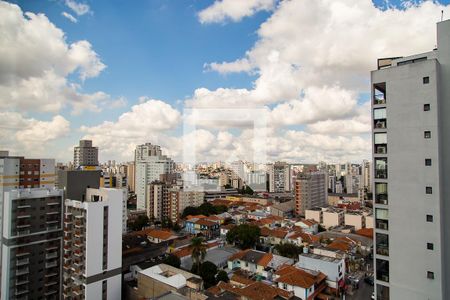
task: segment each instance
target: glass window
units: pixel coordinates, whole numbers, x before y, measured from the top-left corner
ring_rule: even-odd
[[[430,139],[431,137],[431,131],[424,131],[424,138],[426,139]]]
[[[430,80],[428,76],[427,77],[423,77],[423,84],[427,84],[431,81]]]
[[[430,104],[424,104],[424,111],[430,111]]]
[[[376,287],[377,300],[389,300],[389,287],[388,287],[381,285],[377,284]]]
[[[380,259],[376,259],[376,276],[377,280],[383,281],[385,282],[389,282],[389,261],[384,260]]]
[[[428,186],[426,188],[426,194],[432,194],[432,187]]]
[[[388,256],[389,254],[389,238],[387,234],[380,233],[376,233],[376,253],[380,255]]]
[[[430,250],[434,250],[434,244],[432,243],[427,243],[427,249]]]
[[[428,271],[427,274],[427,278],[430,279],[434,279],[434,272]]]
[[[388,200],[387,183],[375,183],[375,195],[376,203],[380,204],[384,204],[386,205],[388,204]]]
[[[374,109],[374,118],[375,120],[386,119],[386,108],[377,108],[379,109]]]
[[[376,158],[375,161],[375,178],[381,179],[385,179],[388,177],[387,170],[387,158]]]
[[[426,215],[426,221],[429,222],[433,222],[433,216],[431,215]]]
[[[374,143],[377,144],[387,144],[387,133],[375,133],[374,136]]]
[[[425,159],[425,166],[431,166],[432,164],[432,160],[430,158],[426,158],[428,159]]]
[[[375,222],[376,228],[384,230],[388,230],[389,219],[388,218],[388,210],[386,209],[377,208],[376,211],[376,218]]]

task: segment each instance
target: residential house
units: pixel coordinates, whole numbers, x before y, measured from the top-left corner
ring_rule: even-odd
[[[313,299],[320,293],[325,290],[327,286],[326,281],[326,276],[323,272],[318,271],[303,269],[297,267],[291,266],[284,266],[277,271],[274,275],[274,280],[279,288],[291,292],[293,292],[295,296],[302,300]]]

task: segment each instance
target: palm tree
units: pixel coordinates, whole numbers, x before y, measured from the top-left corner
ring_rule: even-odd
[[[207,248],[202,237],[195,237],[191,239],[191,244],[192,254],[191,254],[193,262],[193,270],[195,270],[198,272],[200,265],[203,261],[206,255],[206,250]]]

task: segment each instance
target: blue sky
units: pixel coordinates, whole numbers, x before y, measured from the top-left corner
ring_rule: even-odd
[[[109,95],[111,101],[123,97],[126,105],[105,104],[101,110],[87,109],[75,114],[68,98],[59,109],[25,109],[6,98],[1,99],[6,105],[7,112],[18,112],[30,127],[26,133],[4,131],[3,139],[0,125],[0,146],[7,148],[9,142],[14,153],[35,156],[43,154],[43,149],[26,143],[23,137],[33,133],[32,129],[38,124],[52,128],[55,115],[63,117],[65,128],[47,140],[52,149],[49,154],[60,160],[70,160],[69,150],[83,135],[94,139],[105,150],[102,159],[129,159],[133,144],[143,142],[142,138],[125,141],[116,147],[120,152],[107,149],[112,142],[98,136],[99,132],[116,131],[123,128],[117,118],[130,111],[133,105],[140,105],[139,96],[162,101],[150,104],[154,107],[169,104],[166,121],[184,110],[187,99],[195,98],[193,106],[216,101],[218,107],[222,103],[228,107],[254,101],[256,96],[257,104],[268,109],[271,115],[277,116],[273,136],[286,138],[279,144],[292,143],[291,147],[273,159],[318,160],[361,159],[370,155],[367,117],[368,75],[376,56],[384,53],[374,53],[367,62],[357,62],[354,66],[344,65],[337,70],[333,61],[340,41],[330,41],[336,34],[320,39],[320,35],[310,36],[312,29],[323,28],[320,22],[328,22],[320,16],[334,13],[320,1],[295,0],[290,3],[280,3],[275,0],[251,0],[256,5],[240,15],[229,4],[220,8],[217,4],[233,1],[195,0],[160,0],[138,1],[112,0],[49,0],[45,1],[8,1],[18,5],[23,12],[43,13],[48,21],[63,32],[68,46],[84,40],[90,43],[89,51],[95,52],[106,67],[83,81],[76,70],[65,71],[58,75],[67,80],[66,86],[79,85],[77,92],[88,96],[100,91]],[[170,128],[149,125],[148,138],[169,135],[161,142],[169,153],[179,154],[181,146],[170,137],[180,137],[181,124],[178,119]],[[375,5],[385,12],[388,6],[392,11],[392,27],[404,25],[395,18],[417,18],[414,11],[402,1],[375,0]],[[335,143],[333,152],[317,155],[317,148],[308,153],[307,146],[298,146],[298,140],[287,140],[288,135],[299,135],[306,140],[315,137],[325,139],[324,144]],[[338,105],[333,112],[324,103],[320,109],[309,112],[315,97],[340,94],[338,101],[352,108],[342,112]],[[419,16],[431,16],[427,32],[431,38],[440,7],[438,3],[423,5],[415,1]],[[392,47],[392,54],[428,50],[433,38],[410,45]],[[348,9],[351,18],[359,19],[359,11],[375,13],[368,0],[354,1],[357,10]],[[327,54],[331,62],[326,66],[319,66],[314,58],[315,51],[310,48],[311,43],[318,45],[317,53]],[[298,9],[298,18],[289,27],[289,5]],[[80,14],[67,3],[89,5],[89,11]],[[305,66],[311,67],[311,74],[322,74],[313,82],[302,73]],[[359,150],[348,149],[347,153],[339,148],[343,138]],[[346,50],[351,55],[360,55],[366,50],[355,45]],[[221,21],[203,19],[198,15],[206,10]],[[324,128],[342,128],[342,124],[350,124],[346,130],[327,133]],[[397,39],[394,35],[376,42],[390,44],[388,38]],[[61,13],[69,14],[78,21],[73,23]],[[337,17],[335,26],[347,26]],[[143,122],[160,116],[145,115]],[[204,93],[198,98],[193,97],[201,88]],[[236,136],[236,129],[222,129]],[[292,44],[283,38],[293,35]],[[78,62],[77,70],[84,67],[83,62]],[[450,0],[441,0],[441,4],[448,5]],[[239,70],[229,71],[230,64]],[[136,113],[130,115],[130,119],[139,117]],[[292,69],[292,65],[298,65],[300,70]],[[409,28],[411,35],[418,29]],[[268,97],[260,101],[261,91],[265,91],[262,98]],[[18,140],[8,140],[14,134]],[[26,79],[12,73],[19,78],[16,82]],[[98,66],[99,62],[85,60]],[[362,30],[370,24],[361,24]],[[305,12],[302,5],[312,11]],[[310,15],[318,19],[307,20]],[[210,130],[214,136],[218,130]],[[275,54],[276,64],[271,60]],[[4,30],[12,30],[5,25]],[[269,56],[270,64],[265,61]]]

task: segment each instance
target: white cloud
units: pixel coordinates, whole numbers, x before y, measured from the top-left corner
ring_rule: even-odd
[[[222,74],[232,73],[245,72],[250,72],[252,69],[251,63],[245,58],[230,62],[224,62],[220,63],[212,62],[214,63],[204,64],[204,66],[205,70],[210,71],[214,71],[218,72]]]
[[[20,149],[30,152],[34,154],[40,153],[44,154],[48,149],[49,143],[63,137],[69,133],[70,129],[70,123],[63,117],[59,115],[54,116],[50,121],[43,121],[32,118],[26,118],[19,113],[15,112],[0,112],[0,139],[2,142],[3,146],[16,151]]]
[[[234,22],[240,21],[242,18],[251,16],[258,12],[263,10],[268,11],[273,9],[277,0],[247,0],[243,1],[229,0],[216,0],[212,5],[199,12],[198,16],[201,23],[220,23],[225,21],[230,20]]]
[[[87,13],[91,13],[91,11],[89,5],[84,3],[80,3],[73,0],[66,0],[65,3],[69,8],[73,10],[76,14],[80,16],[85,14]]]
[[[85,126],[81,126],[81,131],[85,133],[84,138],[92,139],[102,150],[102,155],[128,160],[132,158],[132,154],[136,145],[150,141],[154,143],[159,142],[162,146],[166,146],[172,142],[175,138],[166,135],[165,133],[175,128],[179,123],[181,119],[180,113],[170,105],[160,100],[150,99],[146,97],[141,97],[141,100],[145,102],[132,106],[130,111],[124,113],[114,122],[106,121],[96,126],[89,127]]]
[[[77,23],[78,21],[74,16],[69,13],[68,13],[64,11],[64,12],[61,13],[61,15],[68,19],[70,21],[74,23]]]
[[[78,113],[84,109],[96,111],[100,110],[99,104],[107,104],[111,97],[103,92],[98,92],[91,94],[83,94],[81,86],[68,81],[68,76],[76,72],[82,81],[99,75],[106,66],[102,62],[90,43],[84,40],[67,44],[64,32],[49,21],[45,15],[28,12],[23,13],[19,6],[1,1],[0,6],[0,70],[0,108],[12,110],[30,111],[59,112],[64,106],[72,106],[74,113]]]

